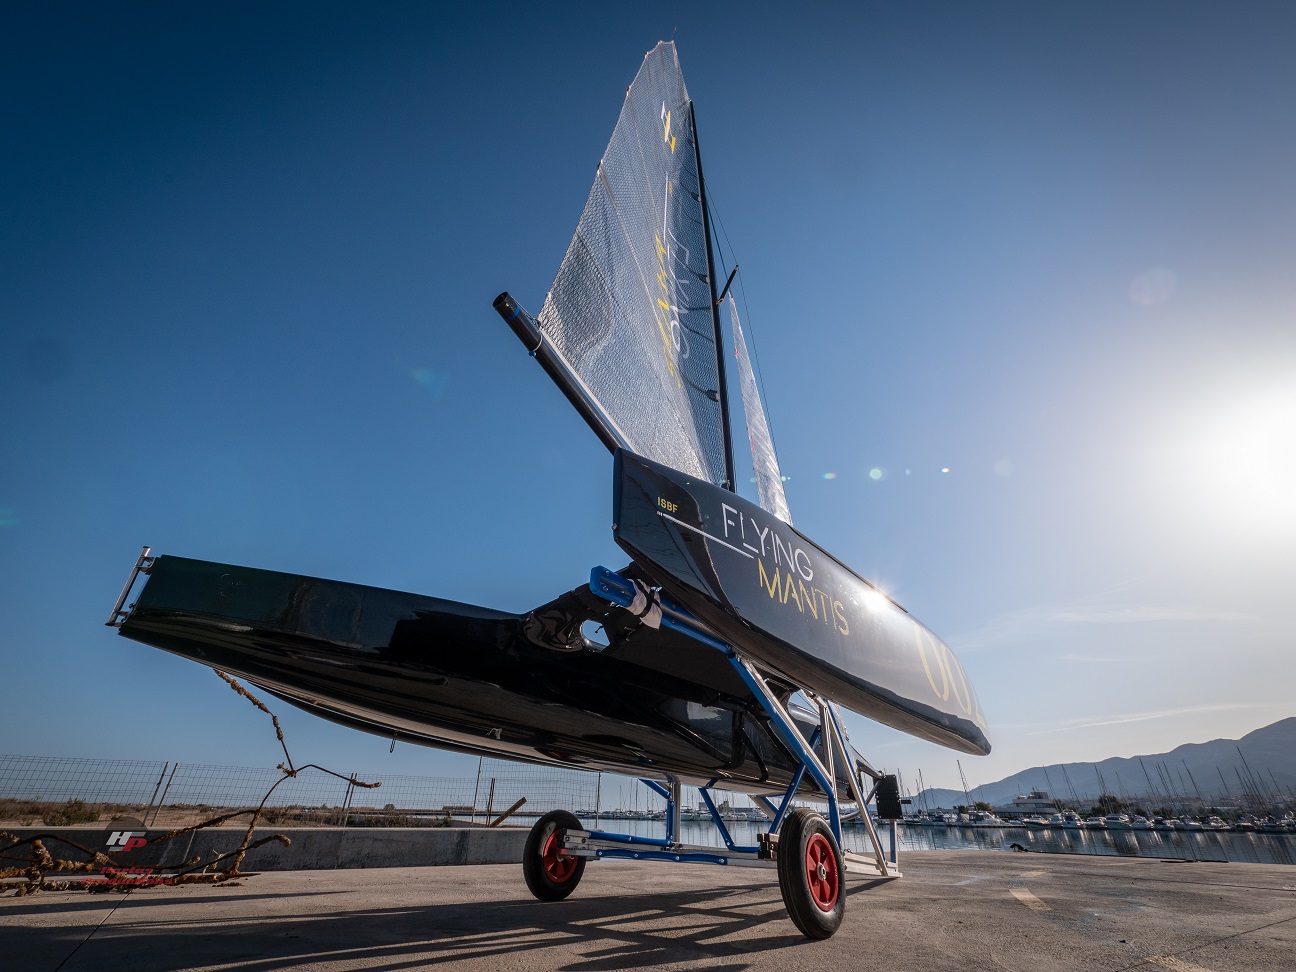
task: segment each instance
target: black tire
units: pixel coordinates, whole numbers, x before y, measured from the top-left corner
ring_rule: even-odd
[[[544,901],[562,900],[572,893],[582,878],[586,862],[585,857],[572,857],[558,853],[563,830],[583,830],[583,826],[571,812],[555,809],[539,819],[529,833],[524,850],[523,871],[528,888],[537,899]]]
[[[805,808],[791,810],[781,825],[777,847],[777,868],[781,893],[790,916],[799,930],[810,939],[828,939],[838,930],[843,919],[845,906],[845,869],[840,849],[827,823],[821,815]]]

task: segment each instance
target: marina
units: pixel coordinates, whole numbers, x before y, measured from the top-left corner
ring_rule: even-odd
[[[1267,833],[1206,830],[1135,830],[1044,828],[1004,824],[997,826],[918,826],[899,824],[895,830],[902,863],[912,851],[1013,851],[1014,843],[1026,851],[1044,854],[1141,858],[1291,865],[1296,864],[1296,833]],[[682,838],[689,844],[719,846],[720,840],[708,822],[684,820]],[[663,823],[649,818],[617,819],[617,829],[635,835],[659,837]],[[730,820],[727,827],[736,842],[755,841],[760,825],[753,821]],[[863,827],[848,827],[843,829],[843,848],[858,853],[866,852],[868,844]],[[887,843],[890,836],[884,827],[881,837]],[[580,819],[593,823],[593,815]],[[599,816],[600,823],[610,819],[606,816]]]
[[[952,812],[933,811],[929,814],[905,816],[904,825],[911,827],[977,827],[1070,829],[1087,830],[1152,830],[1164,832],[1228,832],[1296,835],[1296,821],[1290,812],[1280,818],[1270,817],[1263,820],[1248,814],[1228,821],[1213,813],[1200,820],[1189,816],[1148,818],[1142,815],[1110,814],[1100,817],[1081,818],[1074,810],[1053,814],[1048,817],[1027,817],[1005,820],[989,812],[975,811],[965,815]]]
[[[901,828],[900,843],[901,850],[1011,850],[1015,844],[1027,851],[1045,853],[1274,864],[1296,865],[1296,835],[1217,831],[1100,830],[1004,826],[997,828]]]

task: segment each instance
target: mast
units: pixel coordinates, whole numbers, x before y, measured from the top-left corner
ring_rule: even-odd
[[[1203,806],[1205,806],[1206,802],[1198,785],[1197,785],[1190,768],[1185,759],[1184,764],[1186,772],[1187,770],[1188,777],[1193,786],[1194,790]]]
[[[1080,801],[1076,790],[1070,778],[1065,764],[1060,764],[1062,769],[1063,776],[1070,791],[1075,808],[1078,811],[1080,807]]]
[[[704,234],[708,281],[716,349],[718,392],[723,434],[725,474],[727,480],[723,485],[731,491],[736,491],[733,448],[726,375],[726,366],[716,286],[716,279],[707,201],[702,166],[700,158],[700,147],[692,99],[689,103],[690,123],[692,129]]]
[[[1061,796],[1054,789],[1047,771],[1047,766],[1042,766],[1048,788],[1048,792],[1054,796],[1054,803],[1055,807],[1060,813],[1063,808]]]
[[[1148,785],[1152,800],[1158,803],[1161,802],[1161,795],[1152,782],[1150,775],[1147,770],[1141,755],[1138,759]]]

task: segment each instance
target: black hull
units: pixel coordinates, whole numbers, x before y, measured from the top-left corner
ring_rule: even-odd
[[[771,733],[763,711],[721,654],[682,636],[645,627],[580,588],[528,614],[518,615],[422,596],[333,581],[173,557],[157,557],[140,596],[120,628],[123,635],[245,679],[314,714],[351,727],[435,747],[518,760],[666,778],[751,793],[779,791],[789,785],[796,763]],[[612,644],[602,649],[579,636],[581,622],[595,617],[608,629]],[[818,715],[796,710],[807,736]]]
[[[992,748],[974,688],[954,654],[933,632],[802,534],[738,495],[622,450],[616,452],[614,534],[619,545],[672,597],[750,659],[871,719],[962,752],[986,756]]]

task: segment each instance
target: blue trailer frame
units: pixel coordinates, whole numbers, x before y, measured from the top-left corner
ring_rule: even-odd
[[[877,789],[864,796],[853,770],[838,715],[827,701],[803,689],[803,694],[819,709],[820,723],[808,740],[802,736],[783,704],[774,695],[755,666],[735,648],[712,633],[683,607],[658,594],[662,625],[722,653],[765,710],[777,734],[800,763],[778,805],[764,795],[753,798],[769,821],[768,830],[760,834],[757,846],[736,845],[709,792],[716,779],[697,788],[725,845],[724,849],[680,842],[683,785],[677,780],[640,779],[667,802],[664,838],[615,833],[602,830],[566,830],[562,845],[566,854],[595,859],[626,859],[766,867],[775,866],[779,830],[807,773],[825,796],[828,807],[826,819],[839,847],[846,872],[888,878],[899,878],[895,821],[890,821],[890,854],[883,854],[882,843],[867,806]],[[605,568],[593,568],[589,588],[598,598],[625,609],[644,597],[633,581]],[[869,857],[842,849],[842,825],[857,816],[863,822],[874,852]],[[856,810],[843,816],[833,763],[838,756],[843,760]],[[824,756],[822,761],[814,748],[821,743]]]

